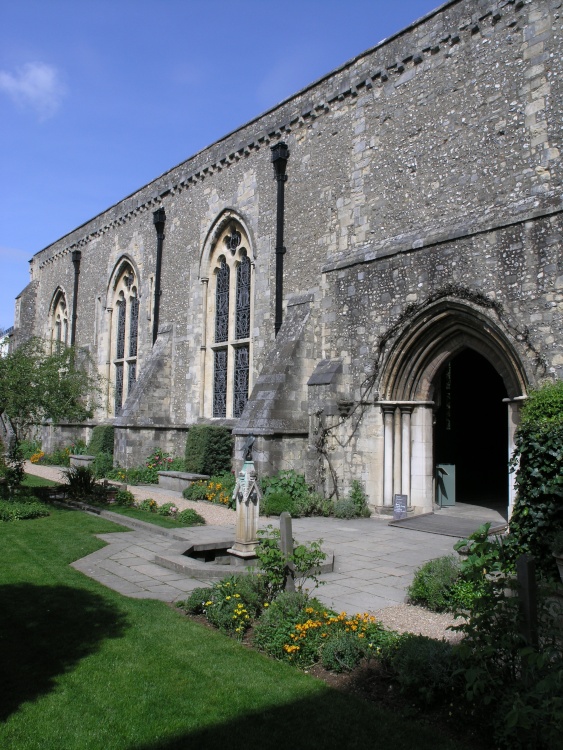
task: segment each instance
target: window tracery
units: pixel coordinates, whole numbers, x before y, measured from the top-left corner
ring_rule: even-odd
[[[112,379],[114,387],[113,411],[116,417],[121,413],[124,404],[137,378],[137,359],[139,315],[139,301],[137,291],[138,285],[135,272],[129,262],[124,262],[118,269],[113,287],[113,330],[110,347],[110,357],[113,367]]]
[[[65,294],[59,289],[54,298],[52,307],[51,324],[51,347],[53,351],[59,349],[60,347],[68,345],[68,309]]]
[[[208,344],[208,360],[212,374],[211,382],[212,390],[208,415],[217,418],[240,417],[248,399],[250,383],[251,339],[252,266],[248,250],[249,245],[248,238],[242,227],[233,222],[220,235],[210,258],[210,287],[208,297],[208,317],[210,321],[211,340]]]

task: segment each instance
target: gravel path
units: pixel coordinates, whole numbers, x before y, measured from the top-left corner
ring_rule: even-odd
[[[141,486],[128,485],[127,489],[132,492],[136,500],[153,499],[160,505],[172,501],[181,510],[191,508],[197,511],[209,525],[234,526],[236,515],[234,511],[228,508],[209,503],[185,500],[179,492],[172,492],[159,489],[157,485]],[[25,472],[37,476],[57,482],[64,482],[63,468],[58,467],[37,465],[27,461],[25,465]]]
[[[376,617],[387,628],[402,633],[408,632],[422,635],[436,639],[444,639],[452,643],[461,640],[461,635],[448,629],[450,626],[460,624],[460,620],[455,620],[452,614],[446,613],[435,613],[420,607],[407,604],[402,604],[378,610],[373,613]]]

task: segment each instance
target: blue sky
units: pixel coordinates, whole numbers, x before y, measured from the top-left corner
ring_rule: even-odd
[[[28,260],[35,253],[191,155],[438,6],[439,0],[294,0],[274,4],[259,0],[23,0],[4,4],[0,16],[0,248],[0,330],[13,324],[14,298],[28,282]]]

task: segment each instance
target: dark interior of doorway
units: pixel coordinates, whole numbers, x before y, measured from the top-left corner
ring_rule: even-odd
[[[490,362],[474,350],[466,349],[451,359],[442,370],[436,383],[435,400],[437,404],[434,438],[434,449],[435,463],[448,463],[456,465],[456,502],[467,503],[495,509],[506,517],[508,501],[508,430],[507,407],[503,400],[507,395],[502,379]]]

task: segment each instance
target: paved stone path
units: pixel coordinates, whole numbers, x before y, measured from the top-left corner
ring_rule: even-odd
[[[367,611],[371,612],[402,603],[415,570],[427,560],[451,553],[456,538],[389,526],[388,520],[380,518],[342,520],[331,518],[305,518],[293,520],[294,537],[300,542],[322,539],[324,548],[333,551],[335,556],[334,572],[322,576],[323,583],[314,594],[329,607],[352,614]],[[209,581],[201,581],[156,565],[154,559],[156,554],[164,554],[182,538],[188,543],[233,539],[234,524],[173,530],[169,537],[157,532],[136,530],[98,535],[108,546],[74,563],[73,567],[105,585],[129,597],[159,599],[170,602],[184,598],[196,587],[209,585]],[[263,519],[261,526],[277,525],[277,519]],[[29,473],[35,473],[36,468],[42,469],[42,476],[47,468],[30,466]],[[204,512],[207,504],[197,503],[198,512]],[[167,492],[166,497],[173,500],[180,494]],[[140,491],[131,485],[130,489],[135,495]],[[476,515],[482,516],[482,509],[474,509]],[[462,510],[466,515],[472,511],[467,507]]]

